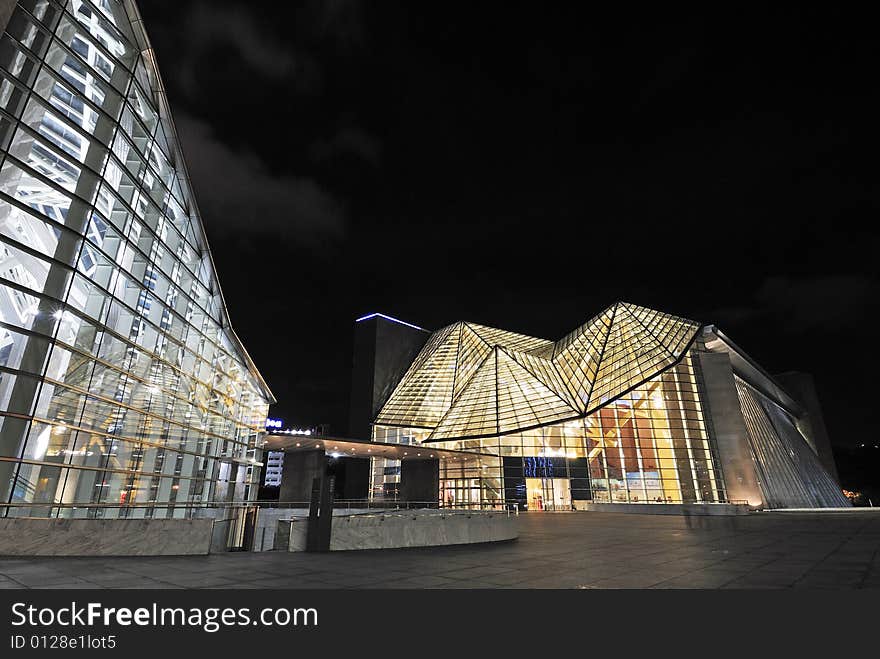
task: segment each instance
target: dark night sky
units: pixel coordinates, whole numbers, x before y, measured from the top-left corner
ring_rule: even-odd
[[[600,13],[586,3],[404,3],[147,0],[140,4],[165,80],[234,325],[280,402],[272,411],[293,425],[329,422],[336,432],[346,429],[353,319],[375,310],[433,329],[462,318],[555,340],[619,298],[718,325],[770,372],[805,370],[815,374],[832,438],[839,446],[877,440],[872,429],[875,316],[878,307],[876,37],[874,23],[863,18],[821,11],[691,14]]]

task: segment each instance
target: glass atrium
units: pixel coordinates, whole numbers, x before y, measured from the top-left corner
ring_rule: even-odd
[[[272,395],[231,328],[155,61],[134,3],[127,0],[20,0],[0,41],[0,478],[0,516],[186,517],[190,507],[209,501],[245,500],[254,497],[259,482],[260,440]]]

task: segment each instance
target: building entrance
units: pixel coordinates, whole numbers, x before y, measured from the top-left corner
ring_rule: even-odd
[[[526,478],[526,487],[528,498],[528,509],[532,511],[549,511],[572,510],[571,501],[570,480],[566,478]]]

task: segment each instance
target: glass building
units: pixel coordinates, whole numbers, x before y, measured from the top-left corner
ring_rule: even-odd
[[[136,7],[132,0],[0,0],[0,401],[0,516],[175,517],[204,502],[253,499],[259,486],[260,440],[272,395],[231,327],[155,60]]]
[[[372,441],[421,445],[466,452],[470,457],[439,461],[440,505],[495,507],[514,503],[531,510],[571,510],[598,503],[742,503],[766,507],[828,507],[849,505],[834,478],[833,464],[822,464],[827,442],[817,410],[807,410],[715,327],[619,301],[557,342],[460,321],[432,333],[373,419]],[[376,459],[372,466],[370,490],[373,499],[396,495],[400,482],[400,461]]]

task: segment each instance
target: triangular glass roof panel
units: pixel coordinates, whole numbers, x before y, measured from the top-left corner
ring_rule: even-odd
[[[451,405],[462,323],[457,323],[436,331],[417,356],[415,360],[396,388],[376,419],[376,423],[381,424],[418,427],[435,427]]]
[[[675,360],[670,353],[645,327],[634,315],[630,314],[622,304],[617,304],[614,319],[597,371],[596,378],[589,399],[589,409],[596,409],[643,381],[655,375],[661,370],[672,364]]]
[[[522,353],[509,350],[504,350],[508,355],[553,391],[572,408],[579,410],[580,404],[569,390],[559,371],[550,359],[542,359],[530,353]]]
[[[613,305],[556,343],[553,361],[572,396],[576,400],[581,411],[586,411],[601,356],[614,316],[615,307]]]
[[[490,346],[500,346],[522,352],[528,352],[547,348],[552,346],[553,342],[549,340],[525,335],[471,323],[466,324]]]
[[[658,339],[675,358],[679,357],[684,349],[698,330],[701,325],[692,321],[669,314],[632,304],[622,302],[622,305],[628,312],[639,320],[654,337]]]
[[[429,437],[427,441],[443,440],[464,437],[486,436],[496,434],[498,430],[497,419],[496,372],[497,350],[493,350],[485,359],[458,398]]]
[[[455,400],[468,383],[470,379],[492,350],[491,346],[473,331],[470,325],[466,323],[461,323],[459,338],[459,349],[456,367],[453,394],[453,400]]]
[[[506,433],[578,417],[580,412],[502,349],[497,352],[497,391],[499,432]]]

